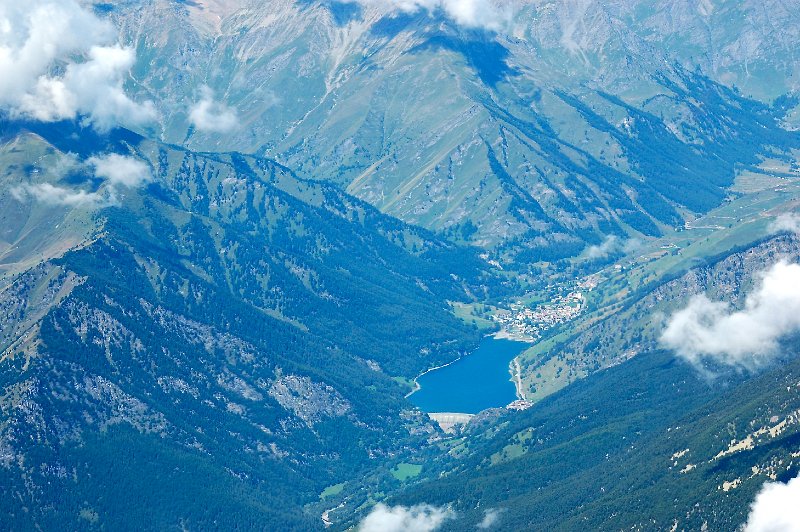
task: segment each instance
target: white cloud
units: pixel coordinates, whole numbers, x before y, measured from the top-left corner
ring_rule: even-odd
[[[16,0],[0,0],[0,106],[13,116],[21,116],[43,121],[54,121],[79,117],[99,130],[105,130],[117,125],[140,125],[152,120],[157,116],[152,102],[137,103],[128,98],[123,89],[123,83],[135,61],[134,49],[121,47],[116,41],[116,32],[111,24],[98,18],[73,0],[30,0],[23,2]]]
[[[800,215],[793,213],[783,213],[777,217],[770,225],[768,229],[770,233],[791,232],[800,234]]]
[[[358,532],[431,532],[437,530],[445,521],[454,517],[454,513],[451,509],[425,505],[418,505],[409,507],[401,506],[389,507],[383,504],[377,504],[370,513],[359,525]]]
[[[661,337],[661,343],[695,365],[701,365],[704,360],[714,361],[724,365],[747,369],[754,369],[771,361],[777,353],[778,342],[782,337],[800,330],[800,265],[783,262],[779,262],[762,274],[759,285],[747,296],[743,310],[732,310],[725,302],[713,302],[704,295],[694,297],[685,308],[675,313],[670,319]]]
[[[441,8],[458,24],[466,27],[477,28],[482,28],[495,31],[499,31],[510,22],[511,13],[508,8],[502,9],[497,6],[490,0],[441,0],[439,3]]]
[[[477,526],[478,529],[485,530],[493,528],[499,523],[500,518],[503,511],[502,509],[490,509],[485,511],[484,518]]]
[[[766,483],[753,502],[748,520],[743,532],[800,532],[800,504],[800,478],[791,479],[787,484],[779,483]]]
[[[235,109],[220,102],[215,101],[213,91],[207,86],[201,86],[201,99],[191,108],[189,117],[191,122],[199,130],[205,132],[211,132],[224,133],[229,132],[236,128],[238,121],[237,113]]]
[[[132,157],[115,154],[107,154],[89,158],[85,163],[94,169],[94,175],[102,179],[107,186],[104,190],[94,192],[57,186],[50,183],[24,184],[13,188],[10,192],[19,202],[29,198],[41,203],[52,206],[57,205],[73,207],[87,207],[100,208],[118,204],[117,195],[119,188],[137,188],[152,179],[148,166],[143,162]],[[52,177],[61,178],[78,165],[73,156],[67,155],[60,158],[56,165],[59,175],[49,172]]]
[[[113,187],[120,186],[127,188],[135,188],[151,180],[151,176],[149,168],[144,162],[132,157],[115,154],[108,154],[100,156],[94,156],[88,159],[87,163],[94,167],[94,172],[96,176],[104,179]]]
[[[363,5],[377,4],[408,13],[416,12],[423,9],[432,12],[440,11],[456,23],[467,28],[479,28],[494,31],[500,31],[509,26],[513,18],[513,11],[510,4],[506,2],[506,6],[501,6],[491,0],[348,0],[357,2]]]
[[[622,253],[627,254],[635,251],[641,246],[641,242],[637,239],[624,240],[614,235],[608,235],[601,244],[589,246],[586,251],[586,257],[589,259],[598,259],[605,258],[613,254]]]

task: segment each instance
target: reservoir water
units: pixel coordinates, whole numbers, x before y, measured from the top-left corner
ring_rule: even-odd
[[[488,408],[505,406],[516,399],[516,389],[510,378],[509,363],[530,344],[491,337],[485,337],[475,351],[450,365],[427,373],[416,379],[421,388],[410,396],[409,400],[425,412],[440,412],[475,413]]]

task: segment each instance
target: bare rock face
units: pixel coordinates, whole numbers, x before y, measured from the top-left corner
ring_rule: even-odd
[[[102,430],[111,425],[122,423],[128,423],[141,432],[149,432],[162,433],[168,428],[168,424],[161,412],[152,412],[144,402],[123,391],[120,387],[102,376],[90,376],[86,375],[81,383],[76,383],[76,389],[79,393],[83,393],[96,404],[97,416],[101,418],[96,420]]]
[[[347,414],[351,409],[350,403],[333,388],[323,383],[317,383],[305,376],[290,375],[280,377],[270,386],[269,393],[281,406],[305,422],[308,426],[312,426],[324,418],[341,417]]]

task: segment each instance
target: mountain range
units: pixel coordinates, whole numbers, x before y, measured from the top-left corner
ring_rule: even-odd
[[[205,529],[415,531],[580,529],[765,530],[760,500],[798,487],[798,372],[800,143],[795,50],[800,34],[800,7],[783,0],[506,0],[34,0],[28,5],[0,0],[0,511],[1,529]],[[527,342],[508,367],[519,401],[447,422],[411,403],[419,376],[467,357],[490,334]]]

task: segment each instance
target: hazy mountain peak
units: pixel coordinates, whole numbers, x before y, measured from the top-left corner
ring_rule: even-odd
[[[225,20],[248,4],[248,0],[189,0],[184,3],[189,14],[192,24],[197,28],[211,33],[216,35],[221,33],[223,24]]]

